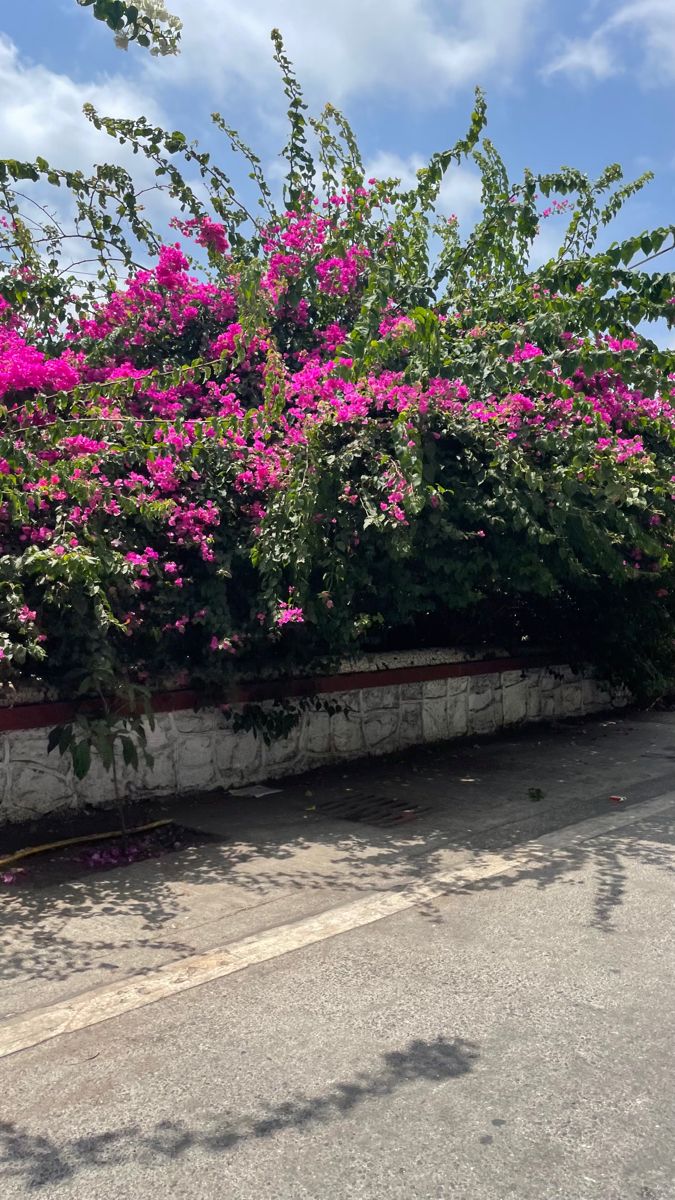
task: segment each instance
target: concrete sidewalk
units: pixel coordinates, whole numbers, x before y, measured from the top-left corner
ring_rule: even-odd
[[[155,968],[161,964],[315,913],[370,891],[421,883],[433,875],[488,851],[502,851],[579,820],[625,807],[668,790],[675,778],[675,714],[615,717],[461,745],[450,743],[392,758],[354,763],[281,783],[279,793],[260,800],[216,795],[202,801],[175,801],[157,810],[184,825],[218,834],[222,841],[152,861],[73,878],[72,882],[41,890],[23,888],[4,893],[0,922],[0,1018],[23,1012],[29,994],[31,1007],[49,1004],[89,987]],[[382,800],[383,810],[403,801],[415,818],[388,829],[334,816],[336,807]],[[608,798],[613,794],[625,795],[624,806],[615,806]]]
[[[39,891],[11,894],[2,913],[4,1024],[0,1023],[0,1055],[18,1043],[30,1047],[0,1059],[4,1145],[0,1160],[3,1196],[144,1197],[152,1192],[199,1197],[464,1197],[471,1200],[671,1200],[675,1192],[672,1157],[673,953],[674,790],[675,716],[618,717],[460,747],[453,744],[284,782],[281,793],[258,801],[221,797],[167,808],[177,821],[223,835],[223,842]],[[412,819],[388,829],[352,819],[360,805],[372,820],[394,804]]]

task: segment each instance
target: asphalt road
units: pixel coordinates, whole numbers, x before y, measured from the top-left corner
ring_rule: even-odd
[[[500,858],[464,849],[422,877],[346,882],[289,912],[300,931],[290,952],[275,933],[286,904],[265,893],[253,927],[242,927],[249,957],[233,971],[182,991],[169,982],[162,997],[104,1021],[90,1016],[119,986],[119,975],[93,964],[45,992],[25,974],[19,1003],[0,1031],[0,1046],[23,1012],[39,1005],[46,1021],[57,1004],[90,1013],[84,1028],[41,1040],[39,1020],[31,1026],[36,1044],[0,1059],[0,1194],[4,1200],[34,1196],[58,1200],[142,1200],[146,1197],[188,1197],[192,1200],[341,1200],[357,1196],[390,1200],[671,1200],[675,1195],[675,1041],[673,895],[675,860],[675,795],[654,783],[632,804],[555,821],[558,832]],[[239,926],[213,925],[209,952],[217,963]],[[670,754],[673,723],[648,731],[655,754]],[[123,979],[151,979],[158,968],[132,960]],[[377,891],[385,915],[363,916]],[[203,938],[182,961],[187,972],[203,949]],[[266,937],[267,959],[255,962],[255,946]],[[342,912],[339,933],[326,917],[315,914]],[[384,853],[381,841],[364,859],[371,865]],[[505,827],[511,814],[504,797],[499,802]]]

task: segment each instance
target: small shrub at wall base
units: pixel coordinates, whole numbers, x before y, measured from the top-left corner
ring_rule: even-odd
[[[273,39],[289,116],[284,196],[278,204],[255,155],[217,113],[215,126],[245,160],[258,199],[238,193],[221,167],[180,132],[86,112],[94,125],[147,158],[175,211],[169,235],[151,227],[145,198],[125,169],[104,163],[87,176],[37,162],[0,161],[2,292],[0,307],[0,668],[4,685],[40,681],[66,695],[149,688],[166,677],[216,696],[227,681],[261,672],[316,671],[357,650],[428,645],[559,647],[645,698],[667,693],[673,681],[673,534],[675,510],[675,360],[644,333],[650,322],[675,316],[675,277],[658,269],[674,239],[672,226],[613,243],[605,229],[647,177],[626,184],[613,164],[596,181],[571,168],[512,181],[485,131],[485,102],[479,93],[467,133],[419,172],[415,188],[367,176],[351,128],[333,107],[309,115],[278,34]],[[467,161],[482,177],[482,216],[469,232],[437,206],[444,176]],[[530,268],[533,241],[545,222],[560,226],[560,251],[540,268]],[[72,228],[52,222],[44,195],[53,185],[72,197]],[[74,244],[90,266],[68,266]]]
[[[47,746],[48,754],[58,749],[61,756],[69,755],[76,780],[81,780],[89,773],[94,753],[103,767],[112,776],[115,800],[123,834],[127,833],[123,790],[120,784],[118,756],[125,767],[138,770],[141,760],[151,769],[155,762],[147,744],[147,732],[155,730],[155,722],[147,690],[131,684],[122,687],[114,678],[104,678],[100,672],[97,676],[82,678],[80,685],[86,705],[73,721],[64,723],[51,730]],[[87,701],[94,690],[97,694],[97,706],[93,711]]]

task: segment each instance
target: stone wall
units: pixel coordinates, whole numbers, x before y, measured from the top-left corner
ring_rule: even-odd
[[[155,764],[136,773],[120,767],[119,776],[128,797],[149,797],[233,787],[302,772],[327,763],[393,752],[421,744],[472,735],[483,735],[528,722],[587,715],[626,703],[627,698],[564,666],[504,669],[481,671],[479,663],[466,661],[467,675],[447,674],[448,662],[458,663],[458,656],[436,651],[430,668],[430,654],[405,656],[412,673],[426,662],[425,672],[438,671],[438,677],[400,683],[402,655],[397,656],[393,675],[383,655],[376,660],[376,667],[357,689],[339,691],[339,676],[324,699],[340,711],[304,710],[296,727],[286,736],[268,745],[251,731],[234,733],[231,717],[216,708],[160,713],[148,740]],[[0,823],[33,819],[63,809],[75,809],[85,805],[108,806],[114,799],[112,780],[96,760],[84,781],[75,780],[69,758],[47,753],[47,727],[6,730],[0,737]]]

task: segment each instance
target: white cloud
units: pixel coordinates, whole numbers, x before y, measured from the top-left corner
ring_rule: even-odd
[[[626,30],[631,39],[637,38],[642,50],[642,64],[648,82],[675,82],[675,0],[634,0],[619,8],[609,19],[606,24],[609,32]]]
[[[481,178],[475,171],[463,166],[451,166],[445,175],[440,193],[437,208],[444,214],[454,213],[461,222],[474,219],[480,209],[481,191]],[[421,156],[414,155],[404,158],[394,153],[382,151],[365,163],[366,176],[380,179],[399,178],[406,189],[416,185],[416,172],[427,164]]]
[[[204,84],[215,97],[229,92],[234,83],[251,91],[266,91],[274,75],[269,36],[272,26],[281,27],[287,51],[310,95],[335,101],[372,92],[406,93],[422,104],[438,104],[453,88],[486,80],[487,74],[503,79],[520,63],[528,48],[543,0],[341,0],[336,4],[321,0],[287,0],[281,7],[277,0],[260,0],[242,5],[241,0],[173,0],[173,9],[183,20],[182,53],[175,60],[147,65],[155,78],[177,84]]]
[[[77,82],[67,75],[53,72],[43,66],[24,61],[10,39],[0,35],[0,142],[3,157],[31,161],[41,155],[57,168],[84,170],[87,175],[95,163],[112,162],[127,166],[137,187],[152,188],[155,182],[152,166],[141,155],[134,156],[129,146],[122,147],[104,132],[96,130],[82,113],[83,103],[90,102],[104,116],[132,117],[144,114],[161,123],[162,113],[141,88],[119,76],[105,77],[95,82]],[[41,180],[37,183],[24,182],[17,189],[26,199],[20,203],[27,219],[43,220],[32,204],[38,204],[64,227],[72,229],[74,205],[66,187],[56,188]],[[167,199],[163,193],[152,191],[144,199],[146,214],[159,228],[166,221],[169,210]],[[73,254],[63,258],[64,264],[90,255],[81,242],[68,242]]]
[[[144,89],[117,75],[94,82],[76,82],[66,74],[58,74],[40,65],[23,61],[13,43],[0,34],[0,141],[3,156],[30,160],[41,154],[61,168],[86,167],[93,162],[128,159],[128,151],[115,150],[115,145],[108,136],[95,130],[82,114],[82,105],[89,100],[105,116],[137,116],[144,113],[154,120],[159,116],[157,107]]]
[[[542,74],[546,77],[561,73],[574,76],[580,81],[603,80],[617,73],[622,69],[611,47],[602,35],[595,34],[587,39],[566,39],[560,53],[544,67]]]
[[[566,39],[558,52],[543,69],[542,73],[546,78],[556,74],[567,74],[579,80],[592,79],[602,80],[628,69],[632,70],[644,85],[669,84],[675,82],[675,0],[630,0],[617,6],[613,2],[610,14],[587,39]]]

